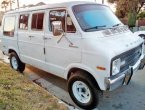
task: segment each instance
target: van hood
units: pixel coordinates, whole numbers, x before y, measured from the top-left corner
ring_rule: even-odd
[[[95,32],[85,33],[83,38],[84,38],[83,43],[84,44],[83,47],[84,51],[90,51],[98,53],[99,52],[105,54],[115,54],[112,56],[116,56],[127,51],[140,45],[143,43],[143,39],[139,37],[134,35],[132,32],[128,31],[120,34],[120,33],[112,35],[107,35],[107,36],[102,33],[102,31],[98,32]]]

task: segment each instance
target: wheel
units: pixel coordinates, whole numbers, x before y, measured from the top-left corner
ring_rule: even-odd
[[[98,105],[99,99],[99,95],[100,91],[98,90],[97,90],[96,86],[93,85],[92,81],[93,81],[91,77],[88,75],[84,73],[86,72],[80,71],[75,71],[77,72],[73,73],[72,77],[71,75],[68,81],[68,91],[70,95],[70,96],[72,99],[76,104],[77,105],[82,108],[84,109],[91,110],[89,109],[93,109]]]
[[[10,65],[13,69],[22,73],[25,69],[25,64],[22,62],[21,62],[19,58],[15,52],[11,52],[13,53],[10,53]]]

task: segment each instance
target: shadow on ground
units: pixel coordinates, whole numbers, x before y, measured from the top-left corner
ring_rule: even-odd
[[[96,108],[95,110],[131,110],[137,110],[137,109],[141,110],[145,110],[145,100],[144,102],[145,96],[145,70],[141,71],[140,71],[135,74],[134,75],[131,82],[128,86],[124,86],[115,90],[111,92],[104,92],[104,94],[100,101],[98,108],[98,109]],[[70,105],[72,105],[76,106],[71,99],[67,91],[67,81],[63,79],[46,72],[38,69],[31,66],[27,66],[27,68],[25,72],[25,75],[29,77],[29,79],[40,85],[48,91],[63,101]]]

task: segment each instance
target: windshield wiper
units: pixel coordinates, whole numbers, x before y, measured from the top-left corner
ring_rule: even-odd
[[[111,27],[116,27],[122,24],[120,23],[114,25]]]
[[[96,26],[89,28],[85,29],[85,31],[87,31],[93,29],[99,29],[107,26],[105,25],[101,25],[103,26]]]

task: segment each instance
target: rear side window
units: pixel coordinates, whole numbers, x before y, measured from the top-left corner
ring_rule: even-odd
[[[22,14],[24,15],[20,15],[19,22],[19,29],[24,30],[28,30],[28,21],[29,15],[27,14]]]
[[[36,13],[32,15],[32,20],[31,29],[34,30],[42,30],[43,28],[44,14],[45,13]]]
[[[14,36],[15,24],[15,16],[10,16],[12,17],[5,17],[4,21],[3,34],[6,36],[13,37]]]

